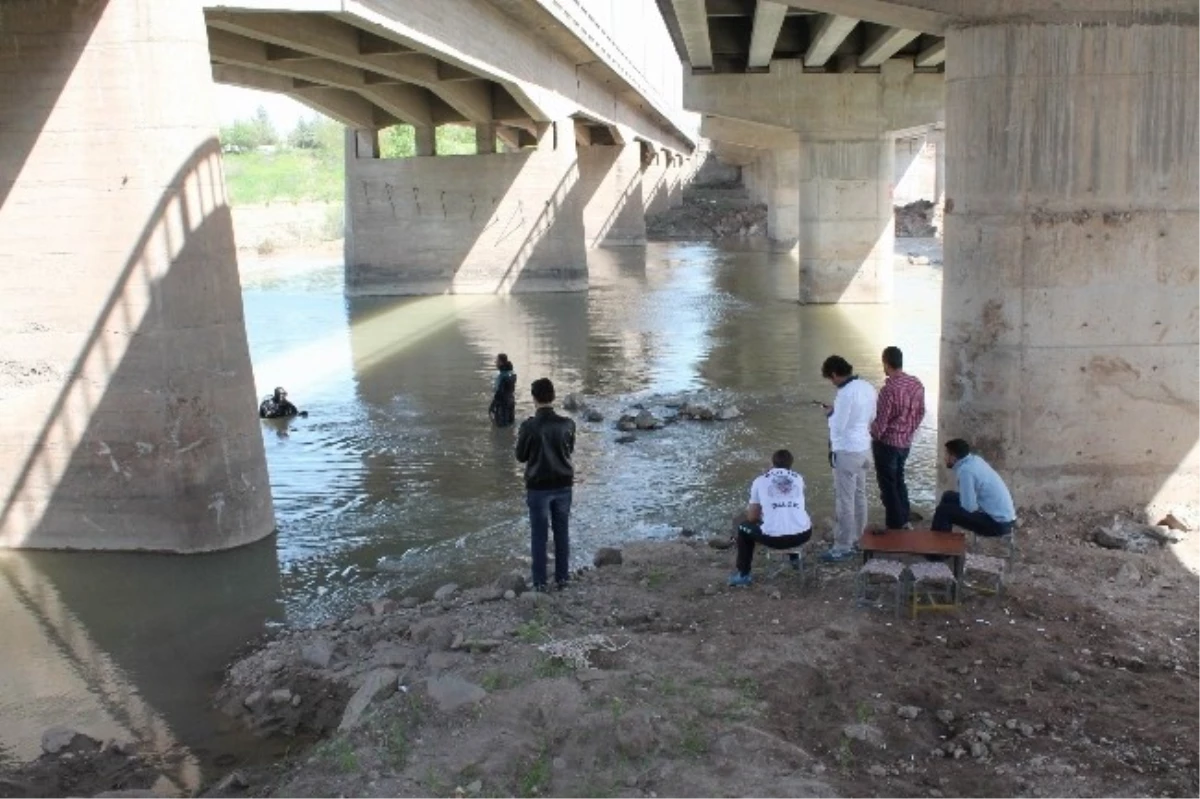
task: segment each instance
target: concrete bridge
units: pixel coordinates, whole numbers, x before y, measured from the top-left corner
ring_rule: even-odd
[[[0,301],[0,393],[7,419],[0,435],[0,546],[194,551],[231,547],[266,536],[274,526],[260,432],[256,422],[238,276],[211,105],[212,80],[287,93],[347,124],[347,290],[352,293],[488,292],[584,289],[588,245],[643,241],[645,209],[669,204],[695,160],[679,106],[704,114],[703,129],[769,205],[770,236],[798,258],[802,302],[891,302],[891,198],[896,139],[944,127],[946,245],[941,425],[944,434],[968,436],[1011,477],[1022,504],[1160,507],[1200,493],[1197,262],[1197,12],[1182,0],[658,0],[662,15],[615,27],[612,16],[633,14],[625,0],[248,0],[206,8],[191,0],[10,0],[0,7]],[[480,155],[435,159],[433,128],[464,123],[475,127]],[[398,121],[416,126],[417,157],[380,159],[377,131]],[[667,29],[683,62],[682,98],[663,90],[674,85]]]
[[[645,211],[676,202],[696,144],[681,122],[679,67],[661,17],[649,3],[614,18],[616,4],[573,0],[248,0],[205,7],[195,0],[13,0],[0,5],[0,271],[5,286],[0,317],[0,395],[7,418],[0,435],[0,547],[205,551],[235,546],[269,535],[275,523],[254,396],[229,208],[225,196],[212,101],[213,80],[287,93],[347,124],[347,287],[351,293],[562,291],[587,288],[586,248],[599,243],[643,243]],[[442,124],[474,125],[480,155],[434,159],[434,128]],[[377,130],[401,121],[415,126],[418,158],[379,159]]]
[[[684,106],[705,115],[701,132],[715,140],[716,151],[745,164],[755,190],[769,205],[770,237],[798,254],[803,299],[818,302],[898,302],[891,289],[893,141],[944,121],[944,277],[940,428],[943,438],[967,436],[1009,477],[1022,504],[1089,508],[1148,507],[1157,510],[1176,502],[1195,502],[1200,491],[1198,340],[1198,60],[1196,4],[1175,0],[658,0],[681,57],[692,67],[684,80]]]

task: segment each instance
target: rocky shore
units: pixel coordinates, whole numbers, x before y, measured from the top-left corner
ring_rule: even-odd
[[[216,702],[226,713],[259,734],[290,740],[292,757],[227,773],[200,792],[209,796],[404,796],[1023,795],[1028,796],[1195,795],[1198,788],[1197,557],[1200,537],[1183,511],[1156,527],[1127,516],[1078,519],[1045,509],[1022,514],[1017,565],[1002,599],[969,593],[958,613],[925,614],[915,621],[852,603],[855,564],[824,567],[820,586],[802,585],[794,572],[757,563],[751,589],[725,587],[732,559],[726,531],[600,550],[564,592],[530,593],[523,573],[505,572],[483,586],[444,585],[431,595],[376,599],[345,619],[287,631],[229,667]],[[156,784],[151,763],[119,747],[71,739],[118,769],[89,780],[32,783],[28,773],[7,775],[6,795],[88,795],[116,787],[140,795]],[[61,749],[38,762],[43,773],[78,768],[87,759]]]

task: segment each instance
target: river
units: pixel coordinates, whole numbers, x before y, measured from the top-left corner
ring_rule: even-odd
[[[934,497],[941,267],[898,262],[892,306],[800,306],[794,262],[747,246],[674,243],[592,251],[590,258],[591,289],[581,294],[346,299],[337,259],[294,257],[243,267],[243,297],[259,396],[282,384],[309,418],[262,425],[279,532],[272,539],[232,552],[201,556],[9,552],[0,557],[0,634],[6,642],[6,666],[0,674],[0,755],[19,761],[37,756],[41,731],[55,724],[186,752],[167,779],[181,787],[195,787],[207,767],[229,768],[237,752],[259,751],[207,706],[223,667],[239,649],[280,625],[308,625],[389,590],[428,592],[449,580],[465,584],[505,566],[527,567],[528,534],[519,465],[512,456],[515,429],[492,430],[486,416],[495,353],[506,351],[518,371],[518,420],[533,411],[527,385],[538,376],[553,378],[560,396],[577,391],[606,416],[604,423],[579,422],[572,527],[573,559],[583,566],[596,548],[630,539],[674,537],[684,526],[705,535],[726,531],[731,514],[745,505],[748,484],[780,446],[794,451],[818,534],[830,528],[833,503],[824,418],[809,400],[833,396],[819,366],[830,353],[847,357],[862,377],[881,385],[880,349],[892,343],[904,348],[907,370],[925,381],[929,410],[908,462],[913,503],[928,508]],[[637,402],[654,409],[670,394],[736,405],[746,415],[731,422],[680,422],[619,445],[614,421]],[[937,252],[928,242],[899,239],[898,252]],[[872,522],[883,516],[872,489]]]

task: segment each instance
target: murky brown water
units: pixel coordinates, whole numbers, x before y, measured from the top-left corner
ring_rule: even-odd
[[[550,376],[560,391],[589,394],[607,421],[579,424],[572,530],[574,555],[582,565],[596,547],[631,538],[673,536],[684,526],[706,533],[725,528],[729,516],[743,505],[749,481],[779,446],[796,452],[819,531],[833,511],[824,419],[807,401],[833,393],[818,369],[831,352],[848,358],[864,377],[881,384],[880,349],[892,343],[905,349],[908,369],[926,381],[930,409],[936,408],[937,341],[940,322],[940,267],[898,267],[894,306],[797,306],[796,268],[785,255],[708,245],[664,244],[593,252],[588,294],[355,299],[342,297],[340,264],[302,261],[246,270],[244,294],[252,357],[261,395],[280,383],[311,416],[284,426],[262,423],[279,531],[276,539],[235,552],[189,557],[36,553],[0,555],[0,634],[8,644],[0,684],[0,744],[11,758],[33,757],[43,728],[64,722],[95,733],[185,745],[198,751],[200,763],[241,744],[206,706],[221,669],[236,649],[277,624],[306,624],[397,586],[422,591],[521,561],[527,550],[527,524],[512,430],[492,430],[486,417],[494,353],[507,351],[519,374],[518,419],[532,411],[526,388],[535,377]],[[731,423],[678,423],[620,446],[612,422],[634,403],[693,393],[716,402],[736,404],[747,415]],[[935,420],[927,417],[910,460],[910,489],[917,505],[933,500]],[[371,577],[366,570],[388,559],[397,571]],[[195,779],[195,765],[176,774],[181,784]]]

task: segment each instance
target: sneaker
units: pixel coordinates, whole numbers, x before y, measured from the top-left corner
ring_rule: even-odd
[[[744,587],[749,586],[752,582],[752,576],[748,573],[735,572],[728,578],[728,585],[734,587]]]
[[[847,550],[841,552],[831,549],[820,555],[820,561],[826,563],[835,563],[854,558],[855,554],[853,550]]]
[[[532,587],[532,591],[539,593],[547,593],[548,589],[547,585],[544,583],[535,583]]]
[[[555,587],[557,591],[562,591],[567,589],[569,585],[569,579],[565,579],[561,580],[555,580]]]
[[[908,522],[903,525],[900,529],[907,530],[913,530],[914,528],[911,522]]]

